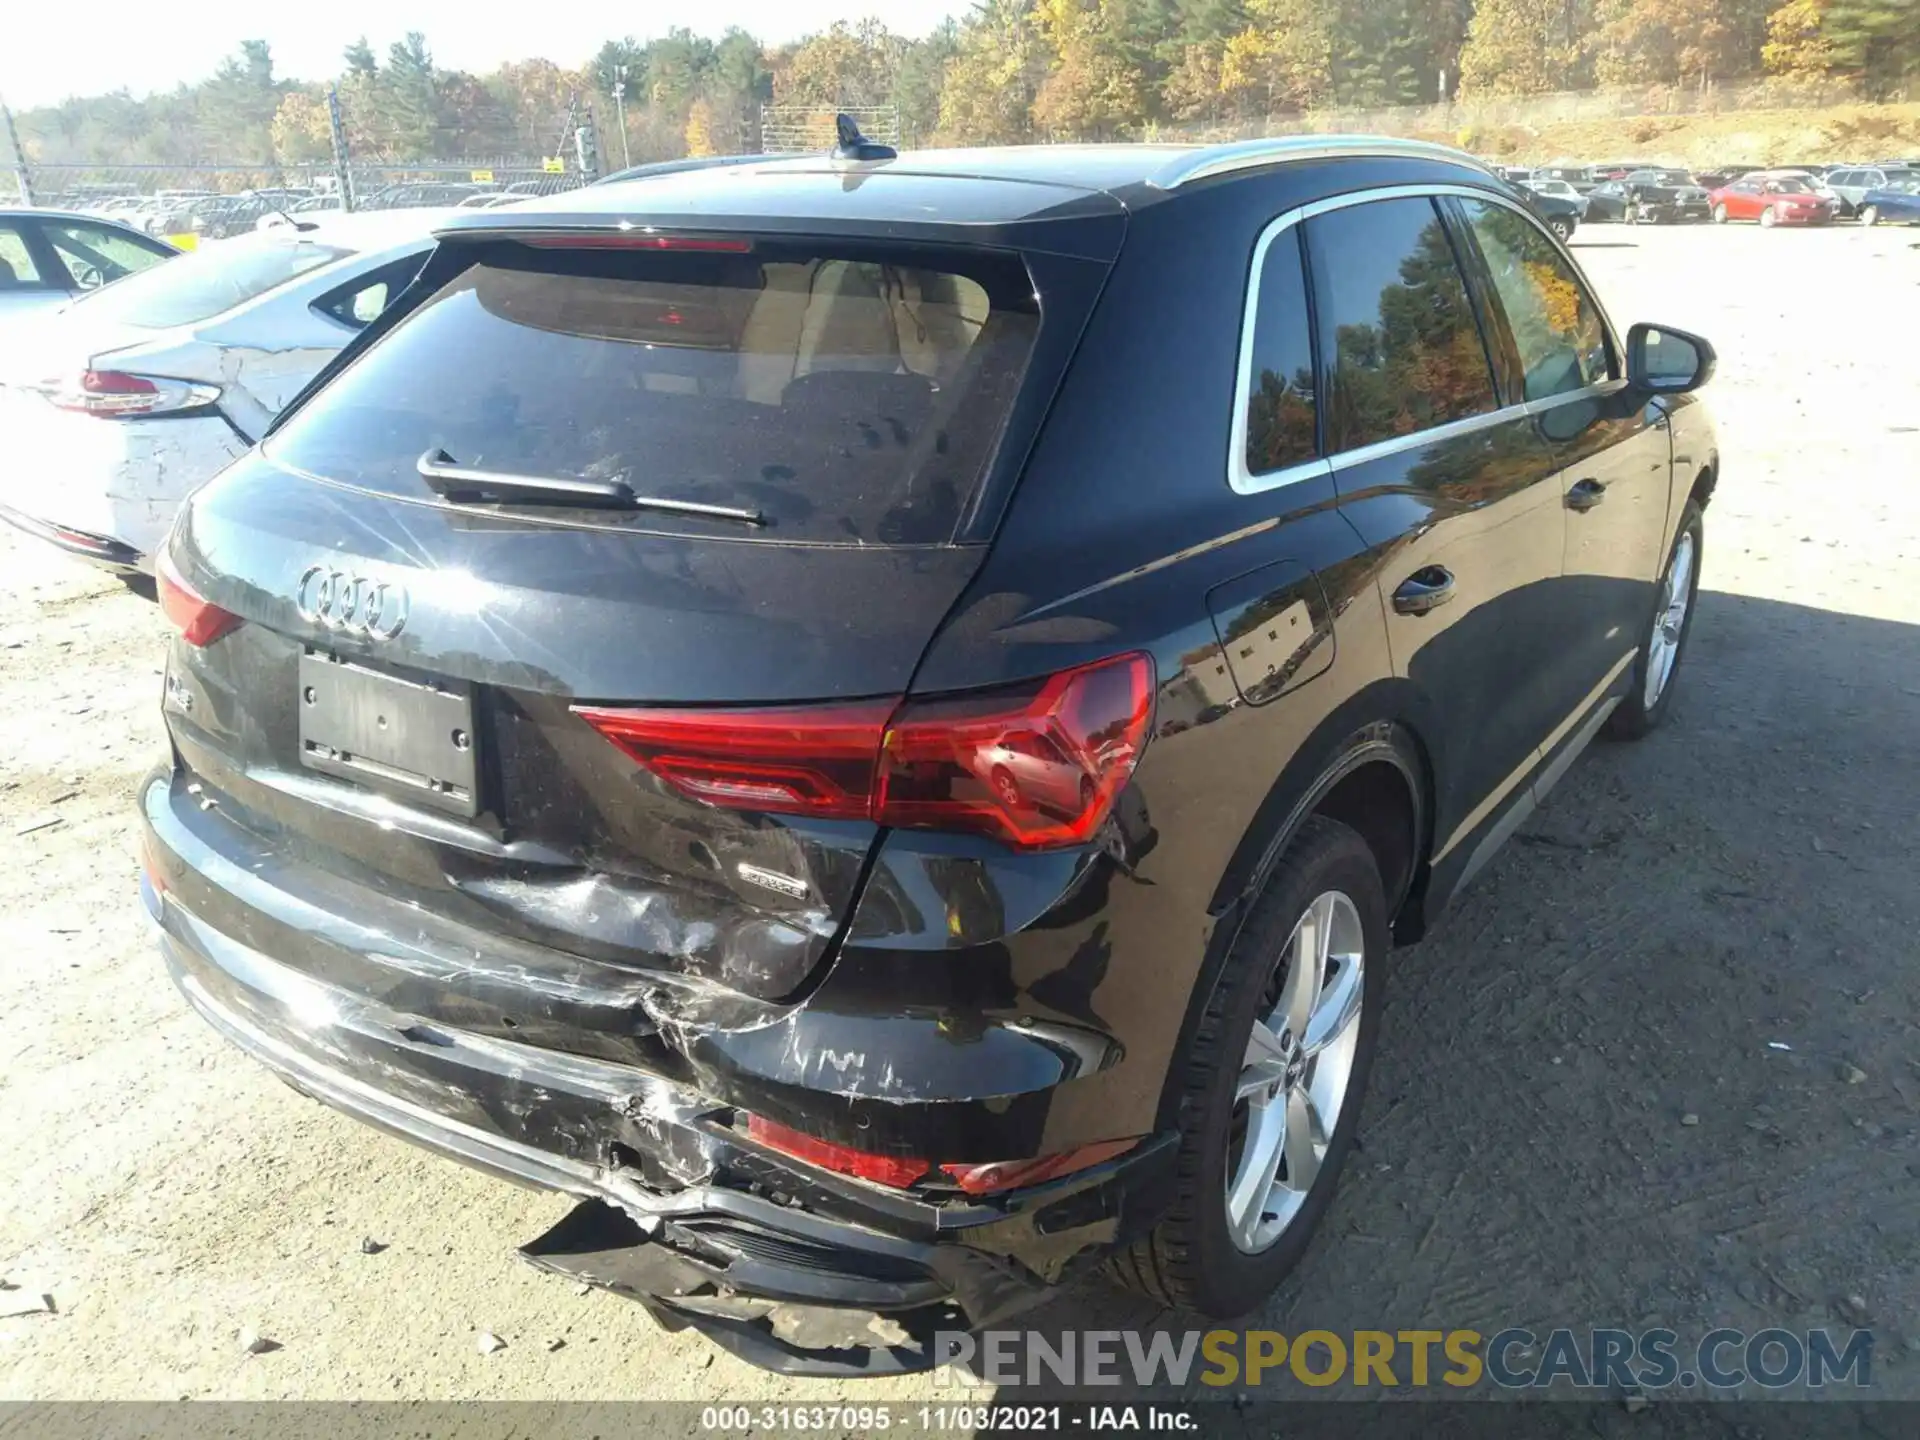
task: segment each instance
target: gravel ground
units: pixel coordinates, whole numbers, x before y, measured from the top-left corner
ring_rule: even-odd
[[[1920,1398],[1920,968],[1916,968],[1920,634],[1909,611],[1920,584],[1919,231],[1608,228],[1583,231],[1579,250],[1617,319],[1656,318],[1710,335],[1723,355],[1710,398],[1722,430],[1726,475],[1707,521],[1705,584],[1671,727],[1642,746],[1597,746],[1425,943],[1398,956],[1361,1144],[1317,1245],[1262,1319],[1279,1330],[1667,1324],[1679,1331],[1853,1323],[1857,1298],[1880,1336],[1874,1374],[1881,1393]],[[0,1398],[833,1398],[848,1387],[764,1376],[690,1335],[661,1333],[637,1306],[533,1273],[509,1253],[567,1208],[416,1151],[307,1102],[212,1036],[163,979],[135,900],[133,786],[159,752],[160,619],[152,606],[49,550],[9,533],[0,549],[0,1156]],[[1088,1285],[1040,1312],[1042,1328],[1153,1324],[1140,1302]],[[953,1395],[926,1376],[862,1386],[861,1400]],[[283,1347],[246,1355],[245,1328]],[[56,1312],[8,1316],[46,1293]],[[482,1355],[478,1330],[507,1342]]]

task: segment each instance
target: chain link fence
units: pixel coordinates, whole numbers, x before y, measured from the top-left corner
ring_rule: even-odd
[[[873,141],[900,146],[902,130],[899,107],[893,106],[864,106],[833,107],[768,105],[762,107],[760,119],[761,149],[768,153],[808,153],[829,151],[837,144],[836,115],[845,113],[855,120],[864,136]]]
[[[331,159],[296,162],[158,164],[73,160],[48,162],[29,156],[19,142],[10,115],[0,114],[0,206],[27,206],[101,215],[186,248],[316,213],[442,206],[493,207],[588,184],[602,172],[589,110],[571,108],[553,131],[562,141],[554,155],[401,160],[353,157],[337,107],[331,124]]]

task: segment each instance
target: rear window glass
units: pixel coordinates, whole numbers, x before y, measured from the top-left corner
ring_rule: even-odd
[[[416,472],[422,455],[436,450],[469,471],[624,482],[638,496],[756,511],[764,530],[643,508],[631,510],[541,507],[538,514],[558,520],[859,544],[946,543],[997,442],[1032,347],[1038,320],[1029,277],[1010,257],[971,252],[807,248],[760,242],[749,253],[541,251],[499,242],[424,303],[275,432],[268,453],[283,466],[412,498],[436,498]]]
[[[272,290],[308,272],[353,252],[292,237],[289,233],[272,232],[219,241],[128,277],[83,299],[88,315],[136,327],[159,329],[202,322]]]

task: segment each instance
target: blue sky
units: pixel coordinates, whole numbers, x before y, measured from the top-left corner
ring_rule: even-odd
[[[512,0],[202,0],[195,4],[143,3],[113,6],[87,22],[66,7],[25,0],[0,27],[0,97],[17,110],[125,86],[138,96],[204,78],[242,39],[263,38],[271,44],[279,75],[311,81],[337,74],[341,49],[364,33],[379,55],[408,29],[424,32],[438,64],[484,74],[504,61],[541,57],[569,66],[583,62],[604,40],[630,34],[642,40],[679,24],[713,36],[736,24],[773,43],[871,12],[900,34],[922,35],[945,16],[966,11],[966,0],[704,0],[697,6],[639,7],[626,19],[616,7],[516,3]]]

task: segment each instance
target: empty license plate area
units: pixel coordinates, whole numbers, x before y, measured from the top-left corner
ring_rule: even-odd
[[[307,651],[300,657],[298,708],[302,763],[309,768],[404,794],[442,810],[465,816],[476,814],[476,756],[471,692],[466,687],[411,682],[357,665],[323,652]]]

